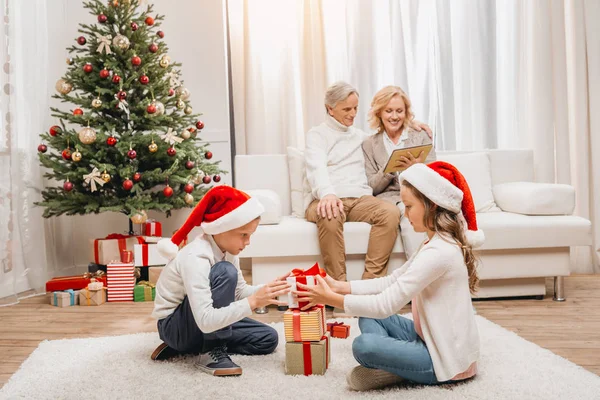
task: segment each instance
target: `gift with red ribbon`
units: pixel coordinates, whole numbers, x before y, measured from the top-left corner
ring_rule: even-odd
[[[57,277],[53,278],[46,282],[46,292],[64,291],[69,289],[78,290],[86,288],[93,278],[106,284],[106,277],[104,271],[99,270],[95,273],[86,273],[81,275]]]
[[[133,251],[134,244],[144,244],[145,242],[144,238],[140,236],[132,236],[113,233],[104,238],[94,240],[93,249],[94,263],[99,264],[106,265],[114,260],[119,260],[121,257],[121,252],[125,250]]]
[[[318,305],[306,311],[301,311],[298,309],[289,309],[284,314],[284,330],[286,341],[290,342],[294,341],[298,342],[305,341],[320,341],[326,331],[325,310],[323,305]]]
[[[331,335],[331,337],[340,338],[348,338],[350,334],[350,326],[346,324],[339,322],[328,322],[327,325],[327,330]]]
[[[162,227],[161,223],[156,221],[157,220],[148,220],[145,224],[144,230],[145,232],[145,236],[150,236],[161,237],[162,235]]]
[[[319,341],[287,342],[286,347],[285,372],[288,375],[324,375],[328,368],[331,361],[331,352],[329,340],[330,340],[329,333],[325,333]]]
[[[324,278],[326,277],[326,273],[324,269],[320,268],[318,263],[315,263],[312,267],[307,270],[297,269],[293,269],[290,276],[287,278],[287,282],[291,285],[291,289],[288,295],[288,306],[290,309],[299,308],[304,308],[309,302],[298,302],[297,296],[293,294],[293,291],[305,291],[297,287],[297,282],[309,286],[315,286],[317,282],[315,277],[319,275]]]
[[[134,260],[135,266],[143,267],[150,266],[163,266],[167,264],[169,260],[164,257],[158,250],[158,244],[152,243],[145,244],[134,244]]]

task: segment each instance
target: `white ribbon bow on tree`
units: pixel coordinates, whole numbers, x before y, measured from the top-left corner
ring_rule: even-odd
[[[175,88],[181,86],[181,82],[179,81],[177,73],[173,72],[169,72],[166,76],[169,78],[170,82],[171,83],[169,83],[172,88]]]
[[[83,176],[84,180],[86,184],[90,185],[91,189],[91,193],[97,190],[96,183],[98,183],[101,187],[105,184],[104,180],[101,179],[101,175],[99,171],[95,166],[94,168],[90,174],[84,175]]]
[[[164,134],[159,134],[160,138],[171,145],[176,144],[174,143],[179,143],[184,142],[182,138],[176,136],[176,132],[174,132],[172,128],[168,128],[168,131]]]
[[[102,53],[104,50],[105,54],[112,54],[112,51],[110,47],[111,37],[109,36],[105,36],[98,34],[95,35],[97,36],[99,43],[99,45],[97,49],[97,52]]]
[[[114,98],[118,100],[118,108],[125,112],[129,118],[130,111],[129,110],[127,101],[122,99],[119,99],[118,94],[115,94]]]

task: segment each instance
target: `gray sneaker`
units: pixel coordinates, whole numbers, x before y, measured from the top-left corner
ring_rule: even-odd
[[[196,364],[199,369],[208,374],[216,376],[238,376],[242,374],[242,368],[232,361],[227,352],[226,346],[218,346],[207,352],[200,354],[197,359]]]

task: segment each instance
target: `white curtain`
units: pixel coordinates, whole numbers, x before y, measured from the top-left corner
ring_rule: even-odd
[[[600,3],[596,0],[496,0],[386,0],[372,1],[350,0],[227,0],[236,144],[236,154],[285,153],[287,146],[303,147],[305,131],[323,120],[323,94],[327,86],[337,80],[346,80],[360,91],[358,127],[368,131],[366,116],[373,94],[384,85],[394,84],[403,87],[411,98],[417,119],[426,122],[433,128],[438,149],[534,148],[537,181],[573,184],[577,192],[576,214],[593,220],[594,247],[574,250],[573,272],[599,272],[600,232],[600,155],[600,118],[595,110],[600,104],[600,48],[599,37]]]
[[[0,100],[0,256],[0,305],[14,303],[22,296],[43,292],[50,264],[47,260],[45,234],[45,222],[41,216],[42,210],[32,204],[42,198],[39,193],[43,183],[42,173],[37,156],[38,134],[44,130],[44,120],[49,112],[50,84],[46,73],[48,66],[48,56],[46,0],[4,0],[0,6],[3,18],[0,33],[0,49],[2,69],[2,90]]]

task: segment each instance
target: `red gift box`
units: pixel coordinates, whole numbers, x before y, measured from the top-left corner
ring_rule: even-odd
[[[106,285],[106,276],[104,275],[104,271],[99,270],[95,273],[86,273],[82,275],[58,277],[52,279],[46,282],[46,292],[62,291],[70,289],[79,290],[87,287],[87,286],[91,281],[92,278],[102,282]]]
[[[152,236],[161,237],[162,235],[162,227],[161,223],[154,220],[148,220],[145,224],[145,236]]]
[[[312,267],[305,271],[301,269],[295,269],[291,271],[291,275],[287,278],[287,282],[292,286],[290,291],[288,294],[288,307],[292,309],[297,308],[301,309],[309,303],[304,301],[297,304],[296,296],[291,292],[296,291],[305,291],[297,287],[296,284],[299,283],[306,285],[316,285],[316,276],[319,275],[324,278],[326,277],[326,271],[320,268],[318,263],[315,263]]]
[[[344,324],[340,322],[331,322],[327,323],[327,331],[330,333],[332,337],[339,338],[348,338],[350,334],[350,326],[346,324]]]

